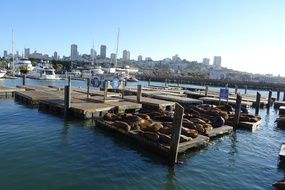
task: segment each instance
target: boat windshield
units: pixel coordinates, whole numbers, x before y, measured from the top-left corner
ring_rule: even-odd
[[[46,71],[46,73],[45,71],[46,75],[53,75],[53,72],[51,71]]]

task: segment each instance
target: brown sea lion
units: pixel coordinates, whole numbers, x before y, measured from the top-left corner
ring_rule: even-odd
[[[143,119],[147,120],[151,120],[150,116],[146,114],[138,113],[134,114],[136,115]]]
[[[153,132],[146,131],[142,133],[142,135],[143,137],[152,141],[156,141],[155,142],[159,140],[159,135],[158,134]]]
[[[187,128],[190,129],[196,129],[196,128],[195,124],[191,121],[185,122],[183,120],[182,126]]]
[[[171,136],[170,135],[162,134],[164,133],[159,133],[159,141],[165,144],[170,144],[171,140]]]
[[[162,127],[163,129],[163,125],[161,123],[155,122],[156,123],[152,123],[149,127],[143,128],[141,128],[141,130],[146,131],[156,132],[160,130]]]
[[[142,130],[143,130],[150,127],[152,123],[152,120],[149,120],[141,119],[138,123],[139,128]]]
[[[112,113],[106,113],[103,117],[104,120],[109,121],[113,121],[114,117],[114,114]]]
[[[114,126],[127,132],[129,132],[131,130],[131,126],[125,122],[121,121],[115,121],[113,124]]]
[[[205,133],[207,133],[211,131],[212,129],[213,131],[213,126],[210,124],[207,123],[203,125],[203,127],[205,131]]]
[[[194,129],[187,129],[189,128],[182,127],[181,130],[181,134],[186,136],[189,137],[196,138],[198,135],[198,131]]]
[[[162,127],[164,128],[160,128],[159,131],[161,133],[167,135],[171,135],[172,133],[172,127]]]
[[[205,134],[205,129],[204,129],[202,124],[197,123],[196,125],[195,123],[196,129],[199,133],[200,134]]]

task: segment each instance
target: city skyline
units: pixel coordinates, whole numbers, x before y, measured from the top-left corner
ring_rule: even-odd
[[[119,49],[119,58],[125,49],[131,51],[131,59],[137,59],[138,55],[145,57],[150,57],[157,61],[177,54],[182,58],[201,62],[203,58],[210,58],[212,64],[214,56],[222,56],[222,65],[229,68],[244,71],[264,74],[268,73],[285,75],[285,70],[281,68],[284,63],[285,40],[282,34],[285,30],[283,9],[285,2],[280,0],[266,1],[253,0],[249,2],[244,0],[233,2],[229,2],[224,0],[215,2],[206,0],[197,2],[182,0],[178,2],[171,0],[166,1],[158,0],[154,2],[147,0],[135,2],[129,0],[117,1],[84,1],[80,2],[74,1],[38,1],[29,0],[25,1],[2,1],[3,8],[0,15],[3,20],[0,41],[0,51],[2,56],[4,50],[11,51],[12,28],[15,34],[15,50],[22,54],[21,50],[28,47],[33,50],[51,55],[56,51],[60,55],[70,55],[70,44],[77,44],[79,52],[89,54],[93,44],[93,39],[96,52],[100,52],[99,48],[102,43],[107,46],[107,56],[116,52],[116,41],[118,26],[121,30]],[[20,13],[25,9],[25,15]]]

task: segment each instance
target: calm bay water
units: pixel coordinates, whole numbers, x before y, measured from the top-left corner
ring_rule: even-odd
[[[227,136],[214,141],[205,149],[192,153],[188,153],[179,158],[185,163],[176,167],[174,172],[169,169],[160,158],[144,150],[116,134],[103,131],[95,127],[93,121],[65,120],[56,116],[40,112],[36,109],[32,109],[16,103],[11,99],[1,99],[0,105],[0,190],[41,189],[176,189],[271,189],[272,183],[284,177],[284,167],[279,165],[278,154],[281,143],[284,139],[285,132],[276,128],[274,121],[278,114],[272,108],[268,114],[265,110],[261,110],[262,122],[260,129],[255,132],[239,131],[234,135]],[[36,85],[65,85],[67,81],[38,81],[28,79],[26,83]],[[0,85],[13,86],[20,84],[20,79],[15,80],[0,80]],[[78,81],[73,81],[71,85],[84,87],[86,82]]]

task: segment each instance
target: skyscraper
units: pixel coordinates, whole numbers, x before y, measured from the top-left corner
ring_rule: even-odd
[[[130,51],[126,50],[124,50],[123,53],[123,61],[129,61],[130,59]]]
[[[8,54],[7,50],[4,50],[3,57],[6,59],[8,56]]]
[[[58,54],[55,50],[53,57],[54,60],[58,60]]]
[[[105,59],[106,57],[106,47],[107,49],[106,45],[101,45],[100,48],[100,58]]]
[[[113,64],[115,64],[116,58],[116,54],[115,53],[111,53],[110,57],[111,61],[109,61]]]
[[[205,65],[209,65],[210,63],[210,59],[208,58],[204,58],[202,63]]]
[[[77,60],[79,55],[77,48],[77,45],[76,44],[72,44],[71,47],[71,54],[70,59],[73,60]]]
[[[221,67],[221,56],[214,56],[213,67],[216,69],[220,69]]]
[[[142,56],[140,54],[138,57],[138,61],[141,62],[142,62]]]
[[[29,58],[30,54],[30,49],[29,48],[25,48],[24,51],[25,54],[24,55],[25,58]]]

